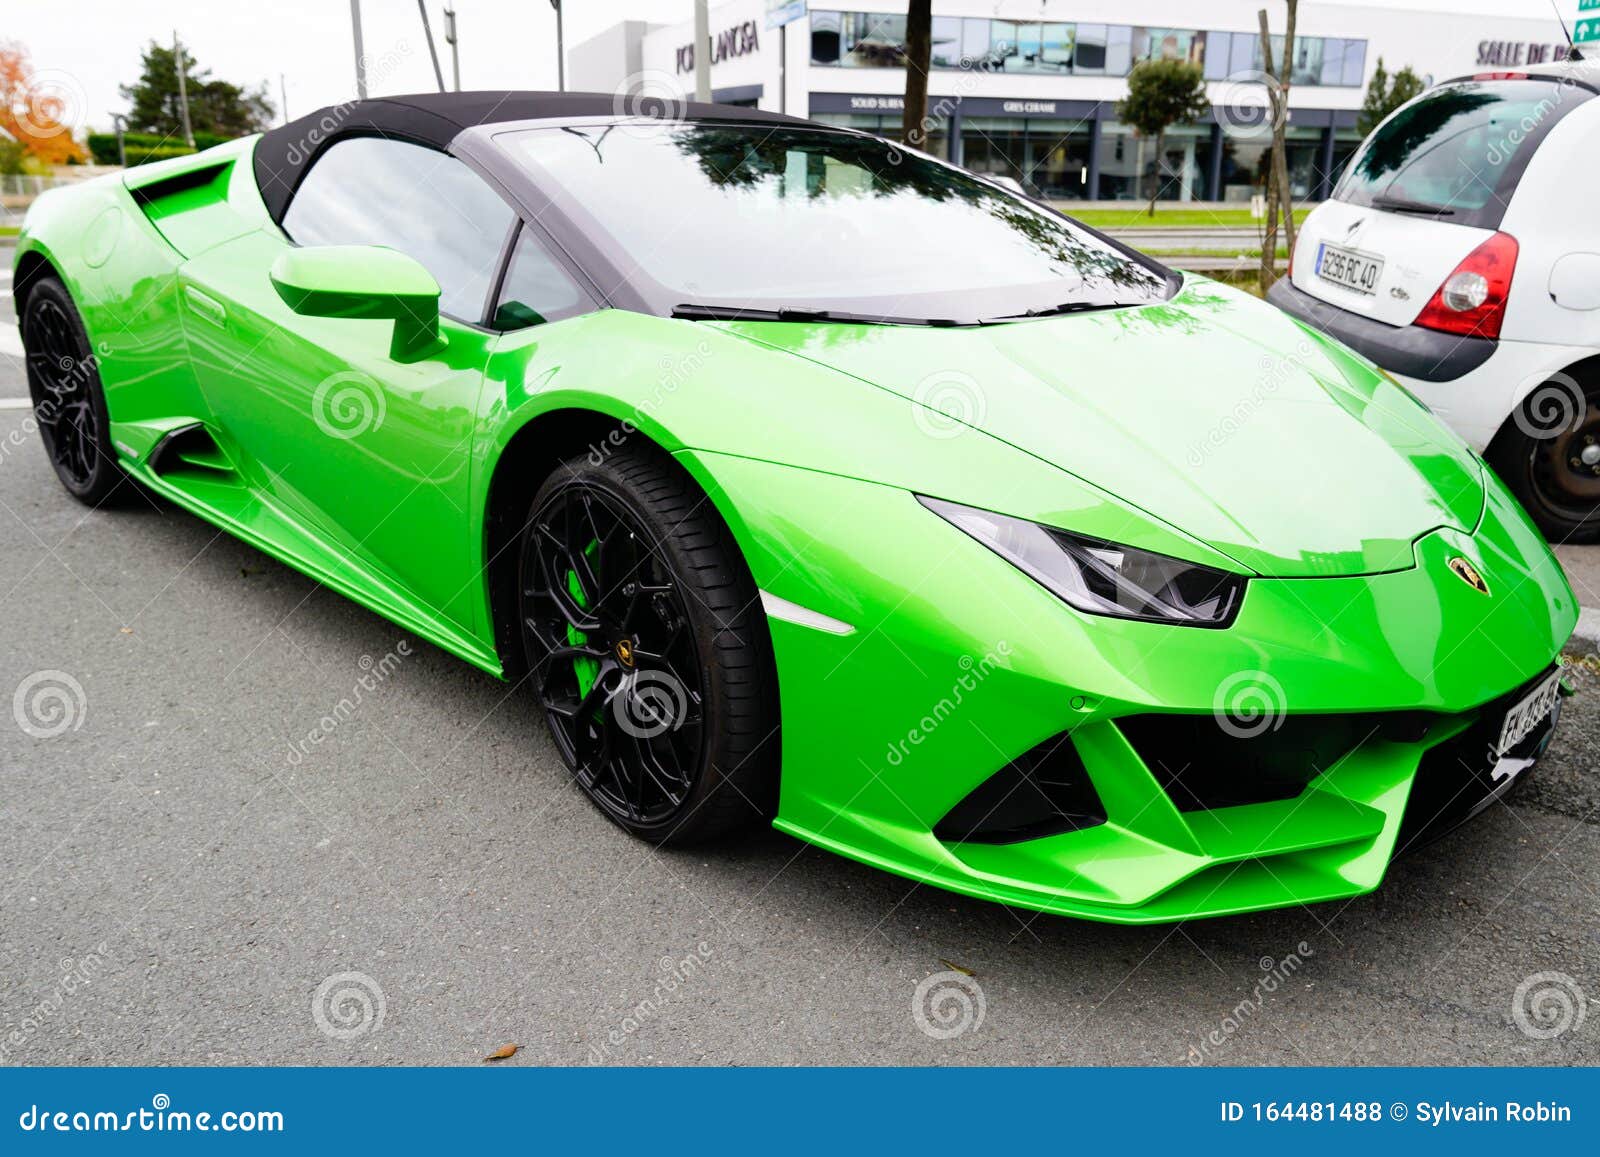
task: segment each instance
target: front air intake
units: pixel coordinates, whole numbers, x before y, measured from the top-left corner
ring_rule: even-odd
[[[1062,733],[1040,744],[996,772],[965,797],[934,827],[934,837],[947,842],[1009,844],[1092,827],[1106,822],[1106,812],[1068,733]]]

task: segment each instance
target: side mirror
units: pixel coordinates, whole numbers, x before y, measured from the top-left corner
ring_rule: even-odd
[[[442,349],[446,341],[439,330],[439,285],[427,269],[413,258],[387,247],[351,245],[291,248],[277,258],[268,275],[278,295],[295,313],[306,316],[394,321],[390,356],[400,362],[412,362]]]

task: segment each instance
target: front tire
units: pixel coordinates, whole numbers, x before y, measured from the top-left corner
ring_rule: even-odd
[[[32,286],[24,304],[20,327],[26,354],[26,373],[41,441],[64,488],[81,503],[97,508],[129,480],[118,464],[110,437],[110,426],[101,379],[83,322],[65,286],[55,277],[43,277]]]
[[[777,795],[778,716],[766,623],[755,584],[717,510],[682,468],[664,455],[629,450],[596,464],[584,456],[561,464],[538,488],[522,531],[518,569],[519,621],[528,668],[556,744],[584,794],[609,818],[636,836],[658,844],[685,844],[713,838],[771,813]]]

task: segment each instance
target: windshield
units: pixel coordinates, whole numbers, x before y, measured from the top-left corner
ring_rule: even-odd
[[[1520,175],[1545,134],[1565,113],[1593,96],[1591,90],[1555,80],[1532,78],[1447,84],[1405,106],[1376,130],[1353,159],[1335,192],[1335,199],[1359,205],[1441,217],[1454,223],[1497,229]]]
[[[625,276],[669,309],[684,306],[821,311],[896,319],[968,322],[1033,312],[1164,300],[1173,291],[1172,279],[1158,264],[1142,262],[1054,213],[977,178],[874,137],[803,127],[631,122],[622,124],[521,130],[499,135],[498,141],[556,197],[565,213],[609,250]]]

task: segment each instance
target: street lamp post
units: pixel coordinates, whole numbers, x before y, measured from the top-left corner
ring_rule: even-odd
[[[452,7],[446,7],[443,14],[445,21],[445,39],[451,49],[453,80],[454,90],[459,92],[461,88],[459,66],[459,59],[457,35],[456,12]]]
[[[111,116],[116,134],[119,154],[119,164],[126,169],[126,155],[124,134],[125,130],[126,118],[123,114],[112,113]]]
[[[351,17],[355,62],[357,97],[364,101],[367,97],[365,61],[360,8],[360,0],[350,0]]]
[[[564,63],[563,15],[561,0],[550,0],[555,11],[556,23],[556,39],[558,71],[558,91],[565,92]]]
[[[181,119],[185,141],[188,147],[193,149],[195,144],[191,123],[186,87],[186,69],[184,52],[178,33],[174,30],[173,39],[175,68],[176,68]]]

